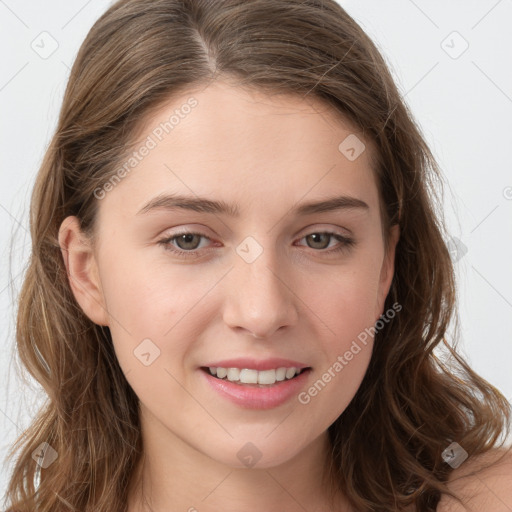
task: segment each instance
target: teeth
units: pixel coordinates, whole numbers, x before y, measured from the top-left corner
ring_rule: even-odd
[[[286,373],[285,375],[286,379],[290,379],[294,376],[296,372],[296,368],[288,368],[287,370],[286,368]]]
[[[288,368],[282,367],[275,369],[260,371],[252,369],[224,368],[220,367],[208,367],[211,374],[221,379],[225,379],[234,382],[238,382],[246,384],[258,384],[271,385],[278,381],[288,380],[301,373],[301,369],[293,367]]]
[[[239,380],[240,376],[240,369],[236,368],[230,368],[228,369],[227,370],[227,379],[231,381],[235,381]],[[221,370],[223,370],[222,367]]]
[[[266,370],[264,371],[256,372],[257,374],[257,378],[258,384],[274,384],[276,381],[276,375],[275,370]],[[295,376],[295,369],[293,373]]]
[[[258,383],[258,376],[259,372],[257,370],[247,369],[241,369],[239,378],[240,382],[250,384],[254,384]]]
[[[227,373],[227,369],[219,367],[218,369],[217,367],[217,374],[218,378],[222,378],[226,377]]]
[[[286,375],[286,368],[281,367],[276,370],[276,381],[282,381],[285,379]]]

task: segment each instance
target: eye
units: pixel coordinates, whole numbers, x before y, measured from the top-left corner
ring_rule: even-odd
[[[183,257],[197,257],[198,255],[196,251],[200,248],[200,240],[202,239],[211,240],[201,233],[187,231],[183,231],[172,236],[161,240],[157,243],[164,246],[165,249]],[[173,244],[175,241],[176,245]]]
[[[329,246],[329,242],[334,240],[338,240],[341,244],[335,250],[345,247],[352,244],[353,240],[336,233],[332,232],[316,232],[302,237],[314,245],[308,247],[319,249],[325,249]]]
[[[208,240],[212,240],[202,233],[187,231],[183,231],[158,241],[158,245],[163,245],[164,249],[171,252],[179,257],[187,258],[196,258],[201,256],[198,251],[201,247],[201,239]],[[319,249],[315,252],[326,254],[336,253],[350,249],[356,243],[353,239],[334,232],[323,231],[310,233],[299,240],[306,239],[311,249]],[[339,243],[333,248],[326,250],[334,239]]]

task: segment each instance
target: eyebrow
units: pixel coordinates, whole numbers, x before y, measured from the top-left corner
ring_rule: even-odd
[[[229,204],[223,201],[211,200],[206,198],[181,195],[176,194],[166,195],[162,194],[153,198],[138,211],[136,215],[143,215],[155,210],[172,210],[181,209],[204,213],[219,214],[223,214],[233,217],[240,217],[240,209],[238,204]],[[369,211],[369,207],[367,203],[360,199],[349,196],[343,195],[331,197],[320,201],[303,203],[292,209],[291,213],[296,215],[303,216],[315,213],[343,210],[356,210]]]

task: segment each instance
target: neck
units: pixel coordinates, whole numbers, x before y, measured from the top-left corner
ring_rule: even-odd
[[[128,512],[198,512],[220,510],[224,512],[260,512],[264,510],[269,512],[286,510],[290,512],[318,511],[327,512],[349,512],[351,509],[339,490],[333,490],[326,469],[330,464],[330,444],[326,431],[293,458],[277,466],[265,468],[238,468],[227,466],[199,452],[188,444],[172,435],[161,425],[167,435],[149,435],[142,420],[144,453],[132,476],[128,501]]]

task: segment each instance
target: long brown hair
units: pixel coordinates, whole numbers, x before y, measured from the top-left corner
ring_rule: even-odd
[[[16,342],[20,360],[49,396],[29,428],[19,437],[9,455],[19,452],[7,493],[8,506],[17,512],[50,511],[110,512],[126,510],[129,480],[142,454],[138,401],[116,360],[109,329],[95,324],[81,310],[72,294],[57,237],[61,222],[69,215],[77,215],[85,232],[93,234],[98,202],[96,191],[112,178],[132,149],[141,121],[174,95],[223,77],[232,80],[241,87],[255,87],[270,94],[282,92],[320,99],[356,126],[376,147],[375,171],[379,188],[384,237],[387,243],[390,226],[399,224],[401,235],[396,251],[395,274],[384,310],[399,302],[403,309],[377,333],[370,366],[357,393],[345,411],[328,429],[333,456],[325,467],[334,488],[340,488],[358,511],[400,511],[413,503],[418,511],[434,511],[452,468],[442,459],[442,451],[454,440],[473,457],[497,445],[510,429],[510,405],[497,389],[477,375],[455,351],[456,335],[449,343],[446,334],[452,320],[457,320],[454,269],[447,246],[441,199],[442,175],[375,45],[351,17],[333,0],[121,0],[109,8],[92,27],[79,51],[68,82],[57,126],[37,177],[30,205],[31,255],[17,306]],[[58,459],[39,472],[31,453],[45,442],[58,454]],[[451,355],[449,361],[433,351],[439,344]]]

